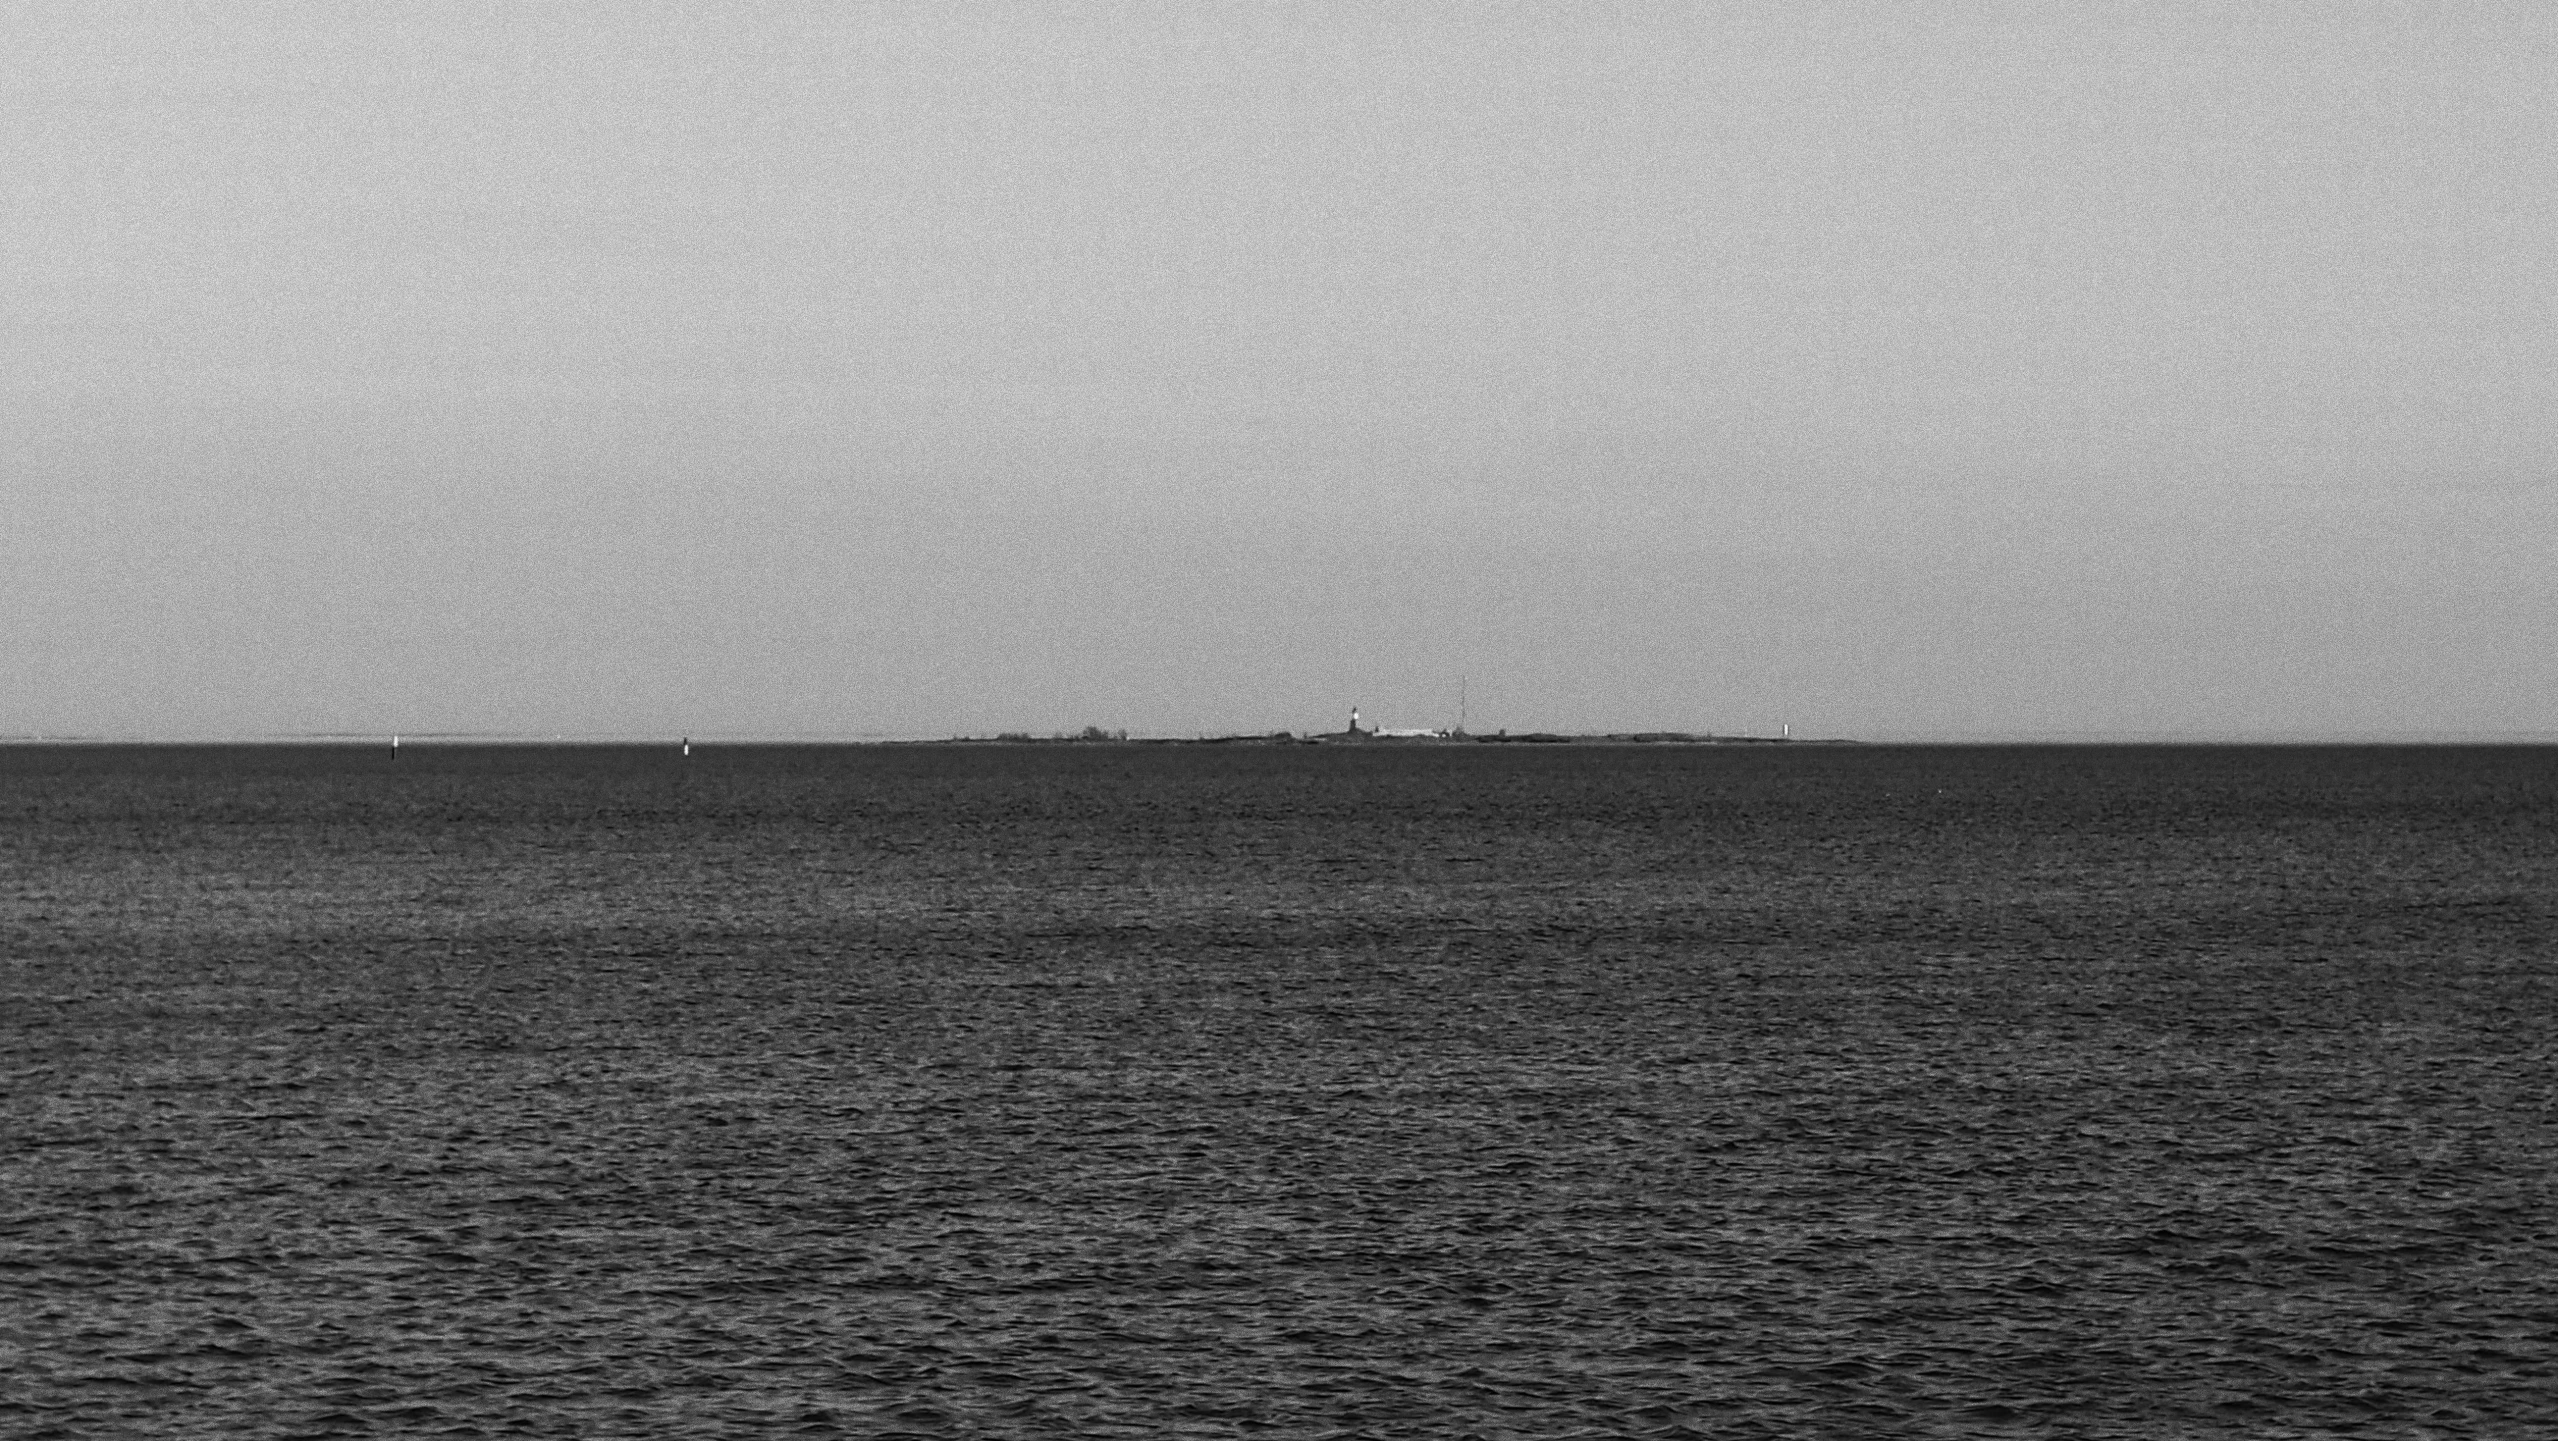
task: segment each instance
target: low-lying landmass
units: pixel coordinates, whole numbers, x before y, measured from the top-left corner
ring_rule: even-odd
[[[1185,737],[1132,737],[1127,731],[1088,727],[1081,732],[1039,736],[1024,732],[1007,732],[991,737],[956,736],[941,740],[909,743],[947,745],[1081,745],[1104,744],[1153,745],[1551,745],[1563,744],[1780,745],[1835,745],[1856,743],[1848,738],[1804,738],[1667,731],[1591,733],[1519,732],[1470,733],[1462,730],[1386,733],[1366,730],[1318,733],[1274,732]]]

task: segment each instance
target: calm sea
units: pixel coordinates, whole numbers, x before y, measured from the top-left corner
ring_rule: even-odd
[[[705,749],[0,747],[0,752],[0,1433],[31,1437],[723,1435],[1549,1437],[2558,1435],[2557,749],[716,747]]]

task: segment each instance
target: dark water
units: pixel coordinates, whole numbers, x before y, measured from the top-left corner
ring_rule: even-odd
[[[2551,978],[2558,965],[2558,750],[1206,749],[620,750],[0,749],[0,1433],[15,1435],[1823,1436],[2558,1435],[2558,1145]]]

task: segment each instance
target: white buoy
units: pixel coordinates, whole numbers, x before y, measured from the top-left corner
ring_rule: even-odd
[[[689,758],[690,748],[689,736],[683,738],[681,754]]]
[[[400,737],[396,732],[392,739],[391,748],[394,759],[400,746]]]

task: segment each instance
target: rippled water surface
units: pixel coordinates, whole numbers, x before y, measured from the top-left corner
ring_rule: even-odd
[[[0,1425],[8,1435],[1824,1436],[2558,1435],[2558,1225],[2551,977],[2558,953],[2558,752],[2543,750],[1183,748],[648,749],[0,748]]]

